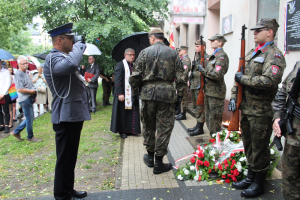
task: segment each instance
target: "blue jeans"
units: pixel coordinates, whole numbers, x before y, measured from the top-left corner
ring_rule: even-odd
[[[19,102],[19,103],[23,110],[24,114],[26,118],[25,120],[20,123],[18,127],[14,130],[14,134],[20,134],[20,133],[26,126],[27,134],[28,134],[27,138],[30,139],[33,137],[33,122],[34,118],[33,105],[29,99],[24,100],[26,101]]]

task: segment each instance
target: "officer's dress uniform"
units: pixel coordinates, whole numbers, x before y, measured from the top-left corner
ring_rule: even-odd
[[[74,186],[74,172],[76,163],[81,130],[83,125],[83,122],[91,119],[88,106],[87,94],[85,90],[85,85],[75,74],[82,59],[83,53],[87,45],[77,42],[73,47],[73,49],[69,55],[63,52],[53,48],[46,58],[45,62],[44,71],[45,78],[53,96],[51,121],[53,124],[53,129],[55,132],[56,150],[57,158],[55,170],[54,191],[54,195],[56,199],[71,199]],[[67,98],[60,98],[59,95]],[[49,70],[51,66],[52,72]],[[53,79],[52,81],[51,75],[52,73]]]
[[[300,189],[299,191],[300,185],[300,119],[293,115],[292,121],[292,125],[296,132],[292,135],[287,135],[282,133],[287,139],[286,141],[282,158],[282,190],[284,199],[300,199]],[[282,113],[285,106],[288,95],[290,92],[295,80],[298,71],[300,67],[300,61],[298,61],[294,68],[283,82],[282,87],[276,96],[272,103],[272,107],[274,112],[273,120],[280,118],[280,114]],[[298,94],[298,100],[297,98],[298,107],[299,109],[300,101],[300,94]]]
[[[200,71],[203,76],[205,76],[205,82],[204,91],[205,95],[204,99],[205,109],[205,118],[206,124],[209,130],[211,135],[221,130],[222,118],[224,107],[224,103],[226,92],[226,85],[224,80],[224,76],[227,72],[229,67],[229,59],[227,55],[222,48],[218,48],[208,59],[208,63],[205,69],[203,69]]]
[[[87,89],[89,101],[89,104],[92,111],[95,112],[96,110],[96,97],[98,86],[98,79],[100,74],[100,70],[99,65],[94,62],[90,67],[86,68],[86,72],[93,74],[95,75],[93,76],[95,77],[91,78],[91,82],[88,84]]]

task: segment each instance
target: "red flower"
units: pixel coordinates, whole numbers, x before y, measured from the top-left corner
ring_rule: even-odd
[[[221,177],[225,179],[227,177],[225,175],[221,175],[223,176]]]
[[[205,167],[209,167],[209,165],[210,165],[208,161],[205,161],[204,164]]]
[[[233,176],[231,174],[227,174],[228,178],[229,177]]]
[[[225,169],[227,169],[228,165],[229,164],[225,164]]]
[[[239,175],[239,171],[236,169],[234,169],[234,173],[233,171],[234,176],[238,176]]]
[[[199,158],[203,158],[204,156],[205,155],[201,152],[199,152],[198,155]]]
[[[197,164],[199,165],[203,165],[203,161],[199,160],[197,160]]]
[[[219,170],[221,170],[222,172],[223,169],[221,164],[219,162],[218,166]]]
[[[208,173],[210,174],[211,173],[211,169],[209,169]]]
[[[193,163],[195,163],[195,157],[193,157],[189,160]]]
[[[230,179],[226,179],[225,182],[229,184],[231,182]]]
[[[211,139],[211,141],[212,143],[216,141],[215,139]]]
[[[234,160],[232,160],[232,165],[236,164],[236,161]]]
[[[229,158],[229,162],[230,161],[233,159]]]
[[[215,170],[215,165],[213,169]]]
[[[234,165],[231,165],[231,169],[233,169]]]
[[[235,176],[231,176],[232,179],[235,183],[237,180]]]
[[[234,170],[230,170],[232,171],[229,173],[234,174]]]
[[[228,164],[228,162],[225,158],[224,163],[227,164]]]
[[[204,144],[204,147],[208,146],[206,145],[208,144]]]
[[[234,157],[236,155],[233,153],[231,153],[230,157]]]
[[[199,175],[198,181],[201,181],[201,175]]]

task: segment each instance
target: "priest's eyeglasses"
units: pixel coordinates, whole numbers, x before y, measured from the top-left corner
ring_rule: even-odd
[[[135,54],[127,54],[125,55],[131,56],[135,56]]]

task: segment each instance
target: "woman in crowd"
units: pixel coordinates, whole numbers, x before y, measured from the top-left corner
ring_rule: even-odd
[[[35,85],[37,89],[37,95],[36,102],[38,109],[38,114],[40,111],[40,104],[43,104],[44,106],[44,112],[46,111],[47,101],[47,85],[43,72],[43,67],[41,66],[37,67],[38,73],[34,75],[32,82],[36,84]]]
[[[16,99],[12,100],[14,101],[10,101],[9,108],[10,116],[10,120],[9,127],[11,128],[13,126],[13,122],[11,121],[17,121],[16,116],[15,118],[16,112]],[[14,77],[15,75],[12,67],[10,66],[8,69],[11,76],[11,84],[14,84]]]

